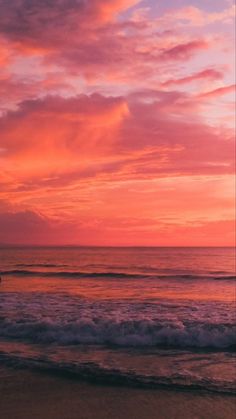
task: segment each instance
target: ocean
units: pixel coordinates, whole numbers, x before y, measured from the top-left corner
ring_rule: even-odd
[[[72,375],[93,382],[141,387],[199,390],[230,394],[235,392],[236,363],[235,359],[236,337],[235,310],[235,250],[231,248],[119,248],[73,247],[10,247],[0,250],[0,268],[2,280],[0,284],[0,359],[2,363],[17,368],[43,369],[55,373]]]

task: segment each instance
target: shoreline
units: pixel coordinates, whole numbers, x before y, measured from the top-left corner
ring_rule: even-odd
[[[93,384],[80,380],[59,375],[52,375],[45,371],[37,371],[30,369],[14,369],[8,366],[1,366],[0,371],[1,376],[0,387],[1,394],[0,403],[0,411],[1,417],[9,419],[90,419],[179,419],[185,417],[189,419],[234,419],[236,412],[236,400],[234,396],[208,393],[209,392],[133,388],[121,386],[113,386]]]

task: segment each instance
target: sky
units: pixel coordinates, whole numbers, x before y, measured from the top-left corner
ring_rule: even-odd
[[[235,126],[234,109],[235,88],[234,25],[235,6],[232,0],[18,0],[0,0],[0,244],[128,246],[229,246],[234,244],[235,187],[234,170],[235,159],[234,130]]]

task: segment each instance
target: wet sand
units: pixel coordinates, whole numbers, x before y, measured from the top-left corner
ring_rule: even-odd
[[[0,369],[1,378],[0,387],[0,415],[2,419],[122,419],[212,419],[236,419],[236,399],[232,396],[202,393],[136,389],[123,387],[114,387],[88,384],[77,380],[49,375],[48,373],[37,372],[26,370],[16,370],[6,367]]]

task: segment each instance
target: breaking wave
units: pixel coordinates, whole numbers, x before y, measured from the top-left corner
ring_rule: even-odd
[[[225,324],[221,323],[213,324],[196,321],[187,321],[183,322],[179,321],[161,321],[150,319],[127,320],[117,321],[113,319],[95,318],[87,318],[85,317],[72,322],[55,321],[48,319],[43,320],[23,319],[16,321],[2,318],[0,321],[0,337],[10,339],[23,340],[35,343],[53,343],[63,345],[74,345],[78,344],[97,345],[114,345],[120,347],[163,347],[184,348],[188,347],[193,348],[232,349],[236,347],[236,325],[228,323]]]

